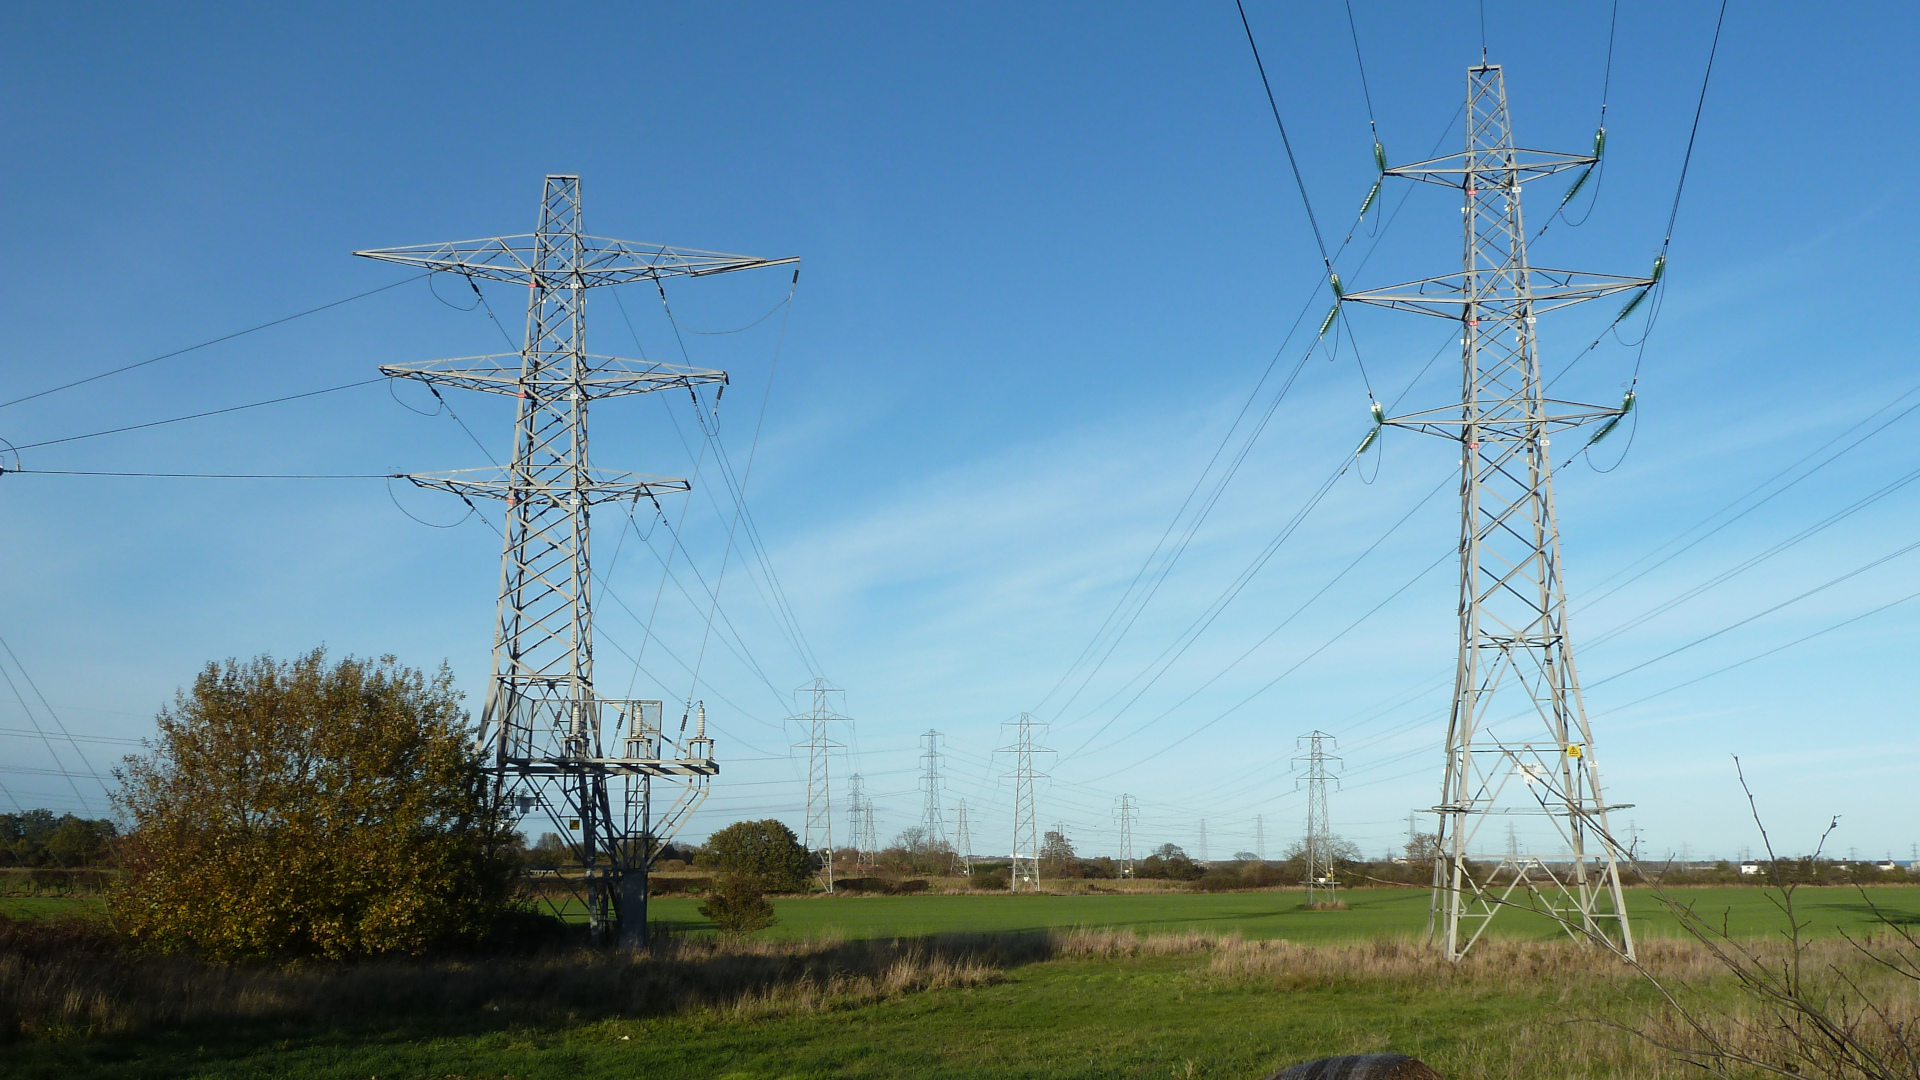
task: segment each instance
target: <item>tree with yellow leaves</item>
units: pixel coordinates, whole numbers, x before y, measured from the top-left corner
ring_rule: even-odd
[[[331,665],[321,648],[288,662],[262,657],[210,665],[159,716],[150,752],[125,758],[116,804],[133,826],[123,845],[124,883],[110,899],[110,914],[127,934],[162,948],[189,948],[213,958],[345,957],[395,952],[417,954],[445,944],[483,940],[511,906],[516,864],[514,838],[481,766],[461,701],[445,666],[431,679],[388,656],[373,662],[349,657]]]

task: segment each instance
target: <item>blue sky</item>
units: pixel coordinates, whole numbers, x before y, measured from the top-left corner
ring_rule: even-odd
[[[947,735],[948,804],[967,798],[982,852],[1006,847],[1005,721],[1030,708],[1054,722],[1039,814],[1094,852],[1113,848],[1113,798],[1138,798],[1141,840],[1242,851],[1261,816],[1272,850],[1301,830],[1294,738],[1317,727],[1340,736],[1346,781],[1331,803],[1336,827],[1372,852],[1401,841],[1408,810],[1433,803],[1453,648],[1450,480],[1445,445],[1400,432],[1336,483],[1222,612],[1135,701],[1136,680],[1280,532],[1368,427],[1356,341],[1377,394],[1442,405],[1458,372],[1445,323],[1361,312],[1335,360],[1314,356],[1249,445],[1235,415],[1267,408],[1318,319],[1318,257],[1233,6],[1208,5],[718,6],[11,7],[4,15],[4,186],[12,257],[0,270],[0,401],[402,280],[403,270],[348,257],[354,249],[531,230],[542,174],[578,172],[596,234],[805,260],[793,307],[738,335],[684,337],[690,360],[733,373],[719,423],[734,461],[754,455],[748,502],[818,669],[781,635],[756,565],[734,556],[720,589],[730,624],[696,661],[708,613],[667,586],[639,676],[629,659],[644,631],[613,599],[601,601],[600,684],[683,700],[697,662],[725,769],[691,836],[746,815],[799,819],[805,780],[787,691],[819,673],[847,689],[849,770],[865,774],[884,836],[916,822],[918,733]],[[1734,853],[1755,842],[1731,767],[1740,754],[1782,846],[1799,850],[1839,813],[1838,848],[1905,857],[1919,839],[1913,694],[1920,601],[1866,613],[1920,590],[1920,553],[1903,554],[1667,658],[1641,665],[1911,544],[1920,392],[1905,331],[1915,220],[1914,11],[1892,3],[1831,11],[1756,2],[1730,12],[1673,244],[1665,301],[1641,366],[1638,429],[1561,468],[1557,489],[1575,637],[1608,790],[1650,850]],[[477,705],[486,672],[498,539],[458,507],[378,481],[205,481],[14,475],[0,478],[0,624],[22,700],[49,725],[22,667],[74,736],[135,740],[170,694],[208,660],[314,647],[451,666]],[[18,446],[355,382],[381,364],[501,350],[500,332],[461,290],[418,282],[0,412],[0,436]],[[463,432],[415,388],[374,384],[205,420],[22,450],[29,469],[381,473],[485,464]],[[1532,251],[1535,264],[1643,274],[1661,243],[1717,6],[1621,2],[1609,93],[1607,166],[1585,225],[1556,224]],[[1337,242],[1373,179],[1368,120],[1343,5],[1248,4],[1316,213]],[[1396,162],[1458,143],[1448,126],[1481,43],[1473,5],[1353,4],[1380,136]],[[1521,143],[1571,151],[1589,146],[1600,107],[1610,5],[1488,2],[1486,46],[1506,73]],[[1447,272],[1459,262],[1458,210],[1442,191],[1390,186],[1339,264],[1351,288]],[[1164,584],[1070,706],[1052,696],[1225,440],[1247,456]],[[24,805],[99,806],[101,772],[127,743],[41,743],[11,690],[0,686],[0,782]],[[595,411],[595,457],[607,466],[686,476],[698,446],[685,400],[631,400]],[[733,329],[779,304],[789,278],[772,270],[669,286],[683,328]],[[637,285],[589,302],[594,351],[680,358],[657,296]],[[644,615],[659,587],[664,527],[605,516],[595,539],[615,595]],[[729,504],[707,474],[688,504],[667,507],[707,581],[720,580]],[[1636,352],[1608,337],[1555,392],[1611,405]],[[1578,354],[1616,310],[1602,304],[1541,320],[1548,368]],[[510,420],[494,402],[452,398],[463,420],[503,454]],[[487,302],[517,337],[523,298],[496,287]],[[1529,220],[1544,223],[1561,187],[1530,192]],[[1896,485],[1808,537],[1803,530]]]

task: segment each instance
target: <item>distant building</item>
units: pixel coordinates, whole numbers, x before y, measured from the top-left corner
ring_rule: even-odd
[[[1738,868],[1741,875],[1760,875],[1766,872],[1766,863],[1748,860],[1738,864]]]

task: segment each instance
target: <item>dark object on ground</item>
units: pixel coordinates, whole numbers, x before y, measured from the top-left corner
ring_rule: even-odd
[[[1415,1058],[1397,1054],[1367,1054],[1330,1057],[1295,1065],[1272,1075],[1268,1080],[1440,1080],[1437,1074]]]
[[[671,877],[649,876],[649,893],[654,896],[675,895],[684,895],[706,892],[712,887],[712,879],[695,877]]]
[[[930,885],[925,879],[910,879],[899,881],[878,877],[854,877],[838,879],[834,884],[835,890],[850,893],[874,893],[888,895],[908,895],[926,891]]]

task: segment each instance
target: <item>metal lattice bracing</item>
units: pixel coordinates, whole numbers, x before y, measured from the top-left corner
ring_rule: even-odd
[[[954,854],[954,866],[959,875],[970,878],[972,873],[972,846],[968,808],[965,800],[959,800],[956,810],[956,834]]]
[[[1295,758],[1296,764],[1304,760],[1307,766],[1295,784],[1306,784],[1308,809],[1304,847],[1306,862],[1306,902],[1309,907],[1336,902],[1338,885],[1335,863],[1334,837],[1329,816],[1328,784],[1338,785],[1339,777],[1330,770],[1341,759],[1327,752],[1328,744],[1335,741],[1332,735],[1316,730],[1297,739],[1297,746],[1304,746],[1308,752]]]
[[[941,797],[942,778],[940,769],[941,753],[939,747],[942,734],[931,729],[922,735],[923,751],[921,758],[924,767],[921,782],[923,794],[923,809],[921,827],[924,834],[923,842],[929,852],[937,852],[948,847]]]
[[[1013,782],[1014,795],[1013,847],[1010,869],[1010,892],[1037,890],[1039,882],[1040,837],[1036,825],[1034,790],[1034,779],[1043,775],[1035,771],[1034,754],[1052,752],[1035,744],[1034,730],[1045,725],[1024,711],[1012,725],[1015,729],[1015,742],[1000,751],[1014,755],[1014,769],[1010,776]]]
[[[843,746],[829,737],[829,725],[833,723],[850,723],[851,719],[831,707],[836,694],[844,705],[844,691],[829,685],[825,679],[816,678],[806,686],[797,689],[796,693],[810,695],[811,703],[807,710],[787,719],[804,725],[808,732],[808,740],[794,745],[808,749],[809,777],[803,844],[819,864],[819,875],[824,891],[831,893],[834,887],[831,797],[830,786],[830,753]]]
[[[1612,839],[1569,639],[1549,447],[1552,433],[1624,411],[1547,399],[1542,385],[1535,332],[1537,314],[1573,303],[1650,287],[1652,280],[1533,268],[1528,263],[1520,192],[1525,181],[1595,164],[1594,157],[1523,150],[1513,146],[1502,69],[1484,62],[1467,72],[1467,147],[1462,154],[1388,170],[1386,174],[1459,188],[1464,198],[1465,254],[1463,272],[1379,290],[1348,293],[1342,299],[1459,320],[1464,376],[1460,403],[1385,421],[1460,442],[1462,469],[1457,671],[1440,804],[1430,934],[1452,959],[1464,956],[1502,906],[1519,903],[1552,911],[1577,938],[1607,938],[1630,956],[1633,946],[1618,875],[1621,852]],[[1565,849],[1511,860],[1476,849],[1490,815],[1531,814],[1552,823]],[[1513,738],[1515,720],[1529,730]],[[1475,870],[1474,861],[1501,868]]]
[[[707,782],[718,770],[702,707],[691,737],[688,714],[668,733],[663,702],[602,698],[594,687],[590,508],[598,503],[639,500],[690,488],[685,480],[598,471],[589,464],[588,411],[592,399],[725,382],[724,372],[672,367],[590,354],[584,344],[587,290],[598,286],[673,276],[696,276],[791,262],[676,249],[597,238],[584,233],[578,176],[547,176],[535,234],[354,253],[360,256],[528,287],[526,341],[520,353],[381,367],[389,376],[516,397],[517,415],[511,462],[506,467],[413,475],[412,482],[467,498],[487,497],[506,503],[504,543],[492,672],[479,729],[499,794],[524,815],[543,812],[582,865],[581,894],[595,938],[640,943],[646,932],[646,874],[662,847],[705,796]],[[664,812],[656,815],[650,798],[656,779],[676,790]]]
[[[1133,829],[1138,819],[1138,803],[1131,794],[1123,793],[1116,802],[1114,814],[1120,833],[1119,877],[1131,879],[1134,875]]]

